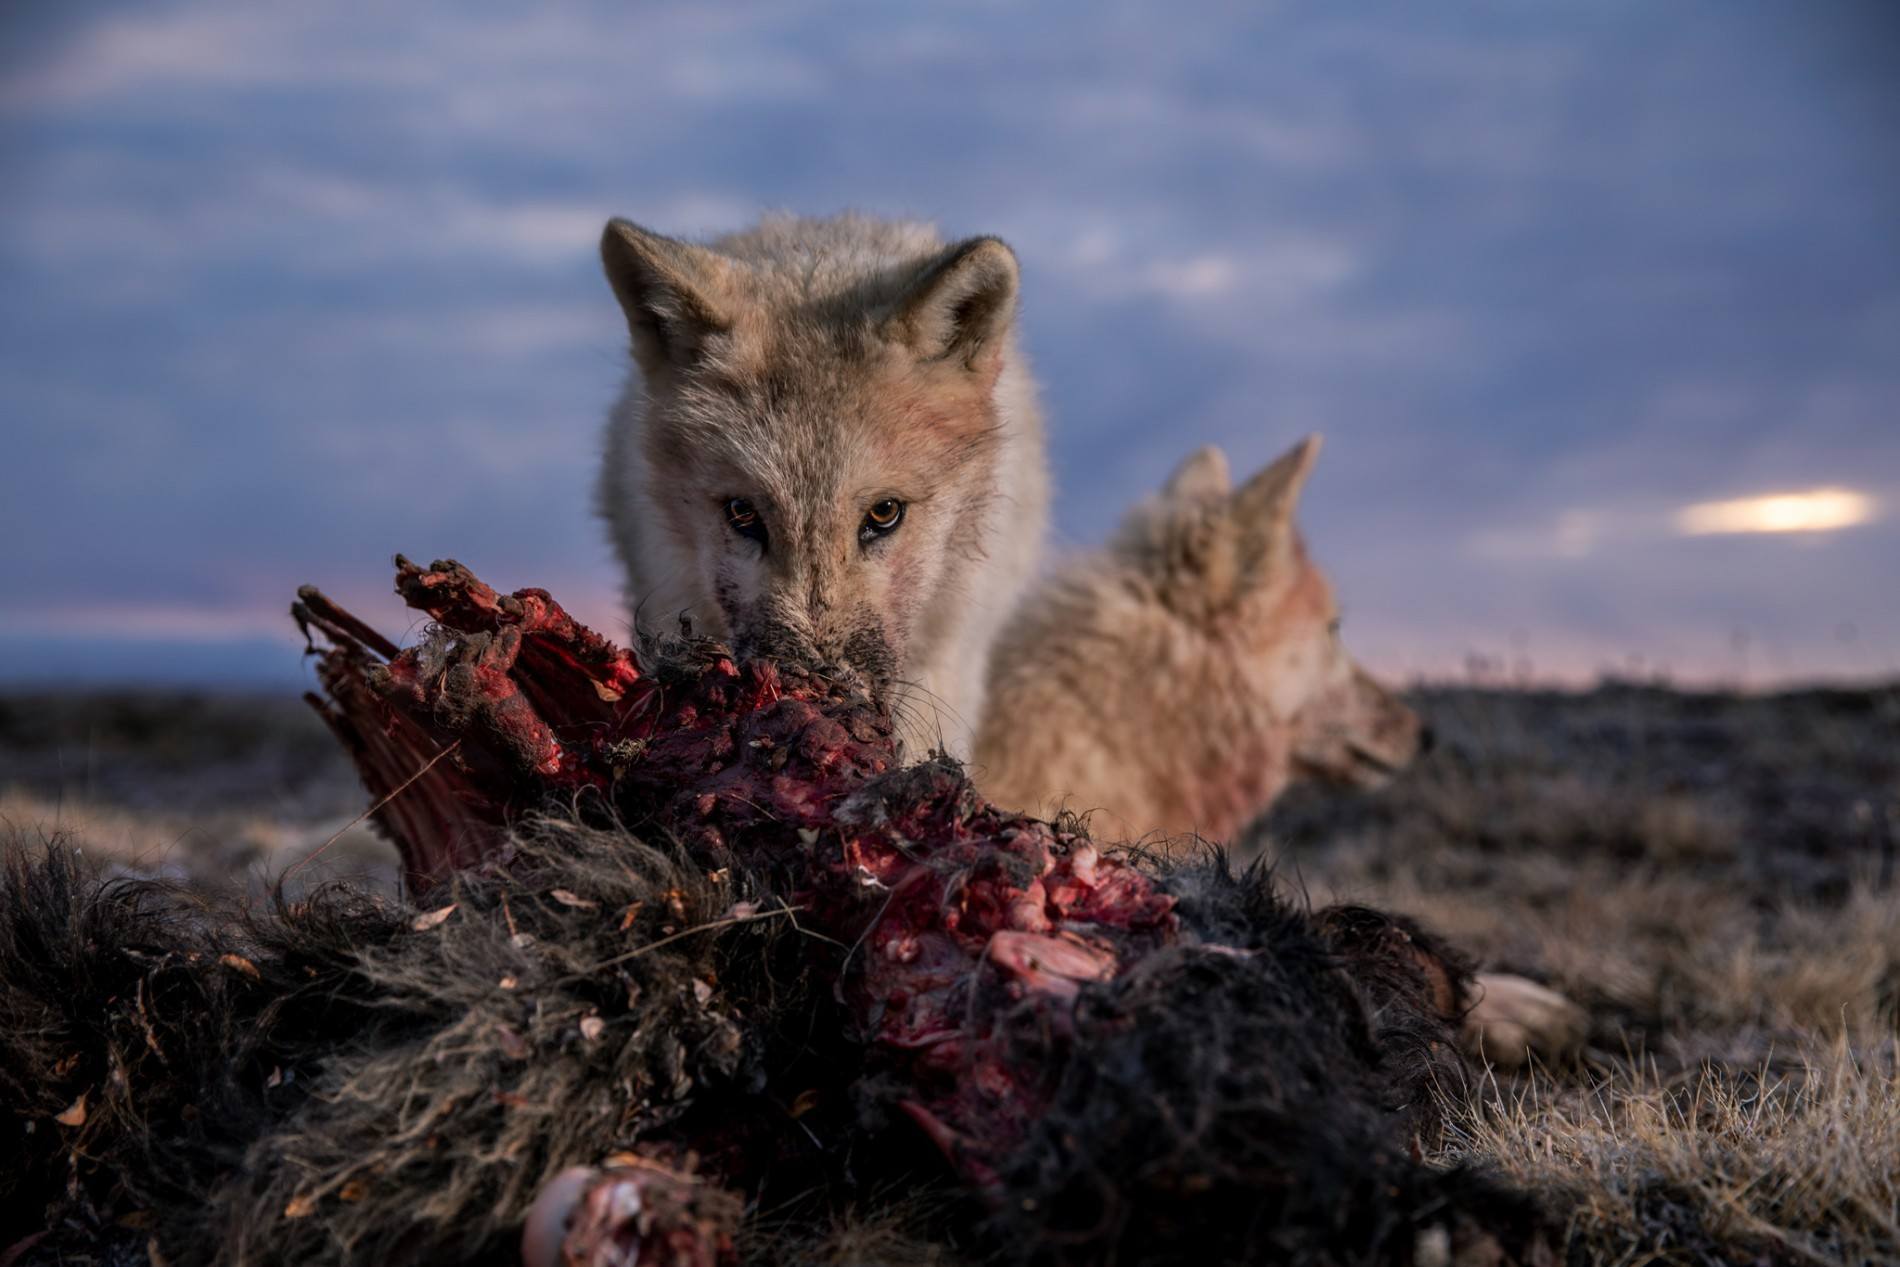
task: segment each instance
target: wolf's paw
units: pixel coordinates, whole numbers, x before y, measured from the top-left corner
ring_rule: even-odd
[[[1533,1053],[1545,1060],[1569,1055],[1581,1046],[1588,1030],[1588,1019],[1583,1010],[1559,993],[1526,978],[1508,974],[1479,973],[1474,982],[1476,1001],[1465,1017],[1462,1038],[1467,1050],[1502,1068],[1517,1068],[1527,1063]]]

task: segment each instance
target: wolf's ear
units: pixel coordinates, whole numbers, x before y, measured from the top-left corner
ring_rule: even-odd
[[[1294,513],[1301,490],[1315,463],[1321,446],[1321,438],[1316,434],[1307,437],[1253,477],[1232,496],[1234,512],[1244,526],[1257,551],[1256,557],[1269,571],[1291,550],[1294,539]]]
[[[1197,450],[1181,462],[1163,486],[1162,495],[1171,500],[1206,500],[1225,496],[1232,490],[1229,465],[1223,450],[1209,444]]]
[[[971,370],[1000,368],[1001,345],[1015,312],[1019,270],[1014,252],[999,239],[981,236],[955,245],[929,264],[902,294],[884,328],[887,336],[911,349],[923,360],[958,360]]]
[[[706,337],[729,330],[731,322],[714,299],[724,262],[711,251],[658,235],[622,219],[609,220],[600,243],[604,272],[628,320],[635,357],[647,374],[690,365],[700,355]]]

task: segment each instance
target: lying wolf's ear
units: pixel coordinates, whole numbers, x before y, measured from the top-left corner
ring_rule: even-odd
[[[1322,438],[1316,434],[1309,436],[1253,477],[1233,495],[1233,510],[1260,551],[1258,558],[1270,569],[1292,548],[1294,514],[1300,492],[1317,458]]]
[[[902,294],[884,328],[887,336],[904,345],[924,360],[958,360],[969,369],[999,369],[1002,340],[1014,315],[1019,271],[1014,253],[999,238],[973,238],[950,248],[924,269]]]
[[[1225,496],[1232,490],[1228,460],[1222,450],[1209,444],[1199,449],[1182,461],[1163,486],[1162,494],[1167,499],[1202,501]]]
[[[726,264],[713,251],[660,236],[622,219],[609,220],[602,237],[601,252],[605,274],[628,320],[635,357],[647,374],[688,365],[698,358],[706,337],[729,330],[731,324],[712,297]]]

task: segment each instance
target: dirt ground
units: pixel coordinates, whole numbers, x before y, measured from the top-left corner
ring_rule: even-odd
[[[1900,894],[1893,881],[1900,836],[1900,685],[1738,697],[1623,684],[1577,694],[1462,687],[1419,690],[1412,698],[1438,734],[1437,747],[1390,787],[1369,794],[1296,787],[1236,848],[1268,859],[1319,903],[1343,896],[1416,914],[1497,969],[1527,975],[1558,988],[1591,1013],[1591,1037],[1580,1059],[1515,1075],[1488,1075],[1451,1094],[1458,1126],[1446,1156],[1479,1157],[1540,1188],[1568,1215],[1573,1262],[1856,1263],[1900,1260],[1900,1089],[1895,1037],[1900,1001]],[[339,751],[301,701],[273,696],[0,696],[0,817],[18,825],[69,829],[117,866],[262,893],[282,874],[292,887],[341,876],[393,888],[394,855],[359,823],[363,797]]]

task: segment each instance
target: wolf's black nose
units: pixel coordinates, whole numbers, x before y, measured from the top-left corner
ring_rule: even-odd
[[[1417,750],[1419,755],[1429,754],[1436,746],[1436,739],[1435,732],[1432,726],[1428,724],[1421,724],[1418,734]]]

